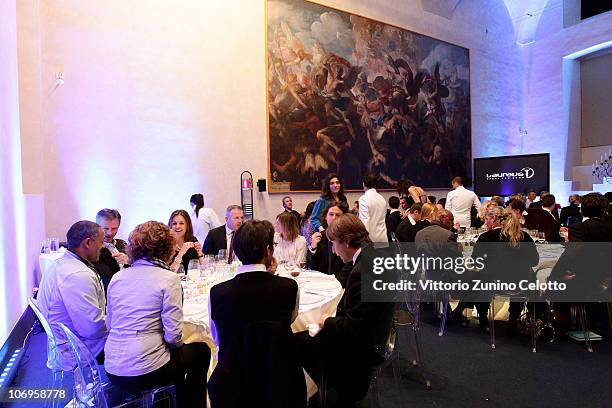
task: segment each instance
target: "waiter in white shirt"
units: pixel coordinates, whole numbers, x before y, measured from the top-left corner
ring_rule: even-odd
[[[372,242],[388,242],[387,232],[385,220],[387,204],[383,196],[379,194],[376,190],[378,182],[378,177],[371,173],[367,173],[363,180],[363,185],[365,193],[359,198],[359,217],[365,226]]]
[[[463,181],[461,177],[454,177],[451,182],[454,189],[447,194],[445,209],[451,211],[454,217],[454,221],[462,227],[471,227],[471,209],[474,205],[478,211],[481,204],[477,195],[473,192],[463,187]]]

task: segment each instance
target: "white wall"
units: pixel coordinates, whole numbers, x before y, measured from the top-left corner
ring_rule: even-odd
[[[80,218],[92,218],[100,207],[116,207],[124,214],[124,237],[135,224],[151,218],[165,221],[173,209],[187,207],[190,194],[203,191],[208,204],[221,215],[225,205],[239,201],[239,173],[246,168],[257,178],[267,177],[265,86],[265,1],[196,2],[184,0],[172,4],[162,1],[108,1],[101,7],[99,3],[70,0],[59,0],[52,3],[28,0],[21,4],[19,17],[24,39],[38,35],[38,40],[20,40],[20,83],[40,81],[40,93],[31,92],[28,99],[39,98],[40,111],[30,105],[21,122],[39,119],[42,136],[33,131],[25,135],[25,156],[42,158],[39,174],[26,177],[32,190],[44,191],[47,235],[62,236],[70,224]],[[460,2],[451,20],[421,11],[420,2],[356,1],[326,1],[322,3],[470,48],[473,157],[518,152],[518,142],[511,137],[518,130],[521,105],[521,54],[514,44],[511,21],[503,4],[492,4],[484,8],[474,2]],[[272,219],[279,210],[281,194],[256,193],[256,216]],[[295,206],[300,210],[318,194],[293,194]],[[66,83],[54,90],[55,74],[63,71]],[[35,63],[37,50],[40,54],[39,72],[28,63]],[[44,151],[35,151],[38,140],[44,140]],[[360,194],[348,194],[352,202]],[[440,197],[447,192],[431,192]]]
[[[579,78],[568,78],[579,73],[579,67],[572,67],[572,62],[566,60],[564,69],[564,57],[604,42],[612,40],[612,12],[594,17],[567,28],[563,28],[563,7],[550,8],[542,18],[547,23],[538,32],[535,42],[523,47],[525,63],[525,102],[524,106],[525,118],[525,126],[528,131],[528,136],[525,140],[525,152],[551,152],[551,191],[556,195],[558,202],[565,202],[565,198],[572,192],[571,177],[571,166],[579,164],[580,128],[580,97]]]

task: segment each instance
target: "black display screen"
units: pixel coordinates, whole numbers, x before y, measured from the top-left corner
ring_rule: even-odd
[[[550,157],[548,152],[543,154],[534,154],[526,155],[480,158],[474,159],[474,189],[475,193],[482,197],[495,195],[508,196],[514,193],[526,193],[530,190],[534,190],[537,192],[544,190],[549,192],[550,186],[549,165]]]

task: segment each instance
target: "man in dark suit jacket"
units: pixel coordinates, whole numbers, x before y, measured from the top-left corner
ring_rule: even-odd
[[[122,266],[127,266],[128,262],[128,257],[126,253],[126,242],[120,239],[115,238],[118,232],[118,228],[120,227],[121,217],[120,213],[114,209],[101,209],[96,216],[96,223],[104,230],[104,246],[101,250],[99,260],[93,263],[95,271],[99,274],[103,284],[105,292],[113,275],[120,270]]]
[[[285,327],[288,338],[291,334],[290,326],[297,316],[299,305],[299,292],[297,284],[293,279],[275,276],[276,262],[273,257],[274,247],[274,228],[269,221],[248,221],[237,230],[233,242],[234,252],[243,264],[237,269],[237,274],[233,279],[218,284],[212,287],[209,298],[209,311],[211,332],[213,339],[219,348],[219,362],[210,383],[211,395],[228,395],[222,391],[230,383],[235,383],[231,379],[244,374],[231,372],[223,365],[241,357],[225,353],[231,353],[234,335],[247,325],[258,322],[273,322]],[[294,394],[288,398],[297,398],[291,406],[306,406],[305,382],[302,375],[289,382]],[[264,374],[261,379],[263,387],[269,388],[268,379]],[[298,374],[302,374],[299,368],[296,361],[295,366]],[[277,362],[270,362],[268,366],[275,366]],[[221,406],[221,400],[213,401]],[[287,355],[283,358],[289,358],[293,356]],[[288,390],[278,390],[283,393]]]
[[[569,196],[569,201],[570,205],[562,208],[560,215],[559,220],[563,226],[567,226],[569,217],[573,217],[575,222],[579,222],[583,219],[580,210],[580,196],[575,194]]]
[[[423,204],[417,203],[412,205],[408,211],[408,216],[402,220],[395,230],[396,238],[401,242],[414,242],[415,234],[421,229],[426,227],[430,224],[425,220],[421,221],[420,216],[422,205]]]
[[[388,202],[390,209],[389,213],[387,215],[385,220],[388,238],[388,242],[392,242],[392,232],[394,235],[397,228],[401,221],[401,213],[399,210],[400,200],[397,196],[393,196],[389,198]]]
[[[228,260],[233,260],[234,255],[230,253],[231,241],[234,234],[242,224],[244,216],[242,207],[236,205],[232,205],[227,207],[225,216],[226,224],[210,230],[205,240],[202,250],[204,255],[218,255],[220,249],[228,250]]]
[[[527,209],[528,214],[526,218],[525,227],[529,229],[537,229],[540,231],[544,232],[546,241],[551,242],[563,242],[563,239],[559,233],[561,226],[560,222],[558,220],[558,215],[555,217],[556,212],[554,195],[548,194],[542,198],[542,208],[533,208],[533,204]]]
[[[298,226],[300,225],[301,221],[301,217],[300,213],[293,209],[293,202],[291,197],[290,196],[286,196],[282,198],[283,209],[284,207],[284,212],[288,212],[292,214],[296,219]]]
[[[376,346],[388,335],[394,307],[394,303],[370,302],[362,302],[362,275],[368,272],[361,258],[361,246],[369,242],[368,233],[363,224],[358,218],[348,214],[344,214],[335,220],[326,232],[336,252],[345,262],[354,261],[354,265],[349,273],[345,291],[339,303],[335,317],[323,316],[320,323],[321,331],[313,338],[306,332],[297,333],[295,337],[304,367],[313,378],[318,378],[322,369],[327,374],[328,386],[335,388],[339,394],[340,402],[339,406],[350,406],[364,397],[367,392],[373,367],[383,360],[376,352]]]
[[[549,279],[555,281],[563,281],[567,283],[567,293],[575,298],[571,300],[586,301],[590,293],[599,291],[605,286],[610,284],[611,273],[610,268],[604,266],[612,264],[610,244],[601,244],[612,242],[612,224],[602,219],[605,214],[605,210],[608,204],[604,196],[598,193],[589,193],[581,198],[583,221],[569,226],[569,243],[565,251],[555,265]]]

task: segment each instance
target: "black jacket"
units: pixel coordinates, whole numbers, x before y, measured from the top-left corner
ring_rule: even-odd
[[[224,224],[220,226],[209,231],[207,236],[203,245],[202,251],[204,255],[218,255],[219,250],[223,249],[227,249],[226,225]]]

